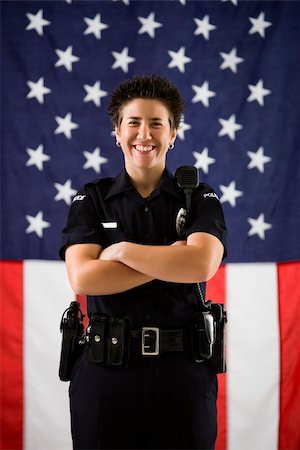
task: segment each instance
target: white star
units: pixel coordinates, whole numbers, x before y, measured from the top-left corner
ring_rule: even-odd
[[[195,103],[201,101],[205,107],[209,107],[209,98],[216,96],[215,92],[209,90],[209,85],[208,81],[206,81],[201,85],[203,86],[192,85],[192,88],[196,93],[192,100],[192,103]]]
[[[84,20],[88,26],[84,32],[84,35],[93,34],[97,39],[101,39],[101,31],[106,29],[110,26],[101,22],[101,14],[96,14],[93,20],[87,17],[84,17]]]
[[[264,173],[264,164],[269,162],[273,159],[271,157],[264,155],[264,148],[261,146],[256,152],[252,152],[248,151],[247,154],[251,160],[246,168],[251,169],[256,168],[258,169],[260,173]]]
[[[227,135],[231,140],[235,140],[235,133],[243,128],[243,126],[239,124],[236,123],[236,117],[233,113],[228,120],[222,119],[223,118],[218,119],[222,127],[218,134],[219,137]]]
[[[232,207],[236,207],[236,199],[244,194],[243,193],[243,192],[236,189],[236,183],[237,182],[233,181],[227,186],[221,185],[219,187],[222,192],[222,196],[220,199],[220,203],[229,202]]]
[[[51,226],[50,223],[43,220],[43,212],[39,211],[35,217],[34,216],[26,215],[26,220],[30,223],[25,231],[28,234],[34,232],[41,238],[43,237],[43,229],[47,228]]]
[[[251,92],[251,93],[247,99],[248,103],[256,100],[262,107],[264,104],[264,96],[272,94],[271,93],[271,91],[267,89],[264,89],[263,85],[263,81],[262,79],[258,81],[257,85],[248,85],[248,87]]]
[[[80,126],[77,124],[72,122],[72,118],[71,113],[67,113],[65,117],[63,118],[58,116],[54,117],[58,124],[58,126],[54,132],[56,134],[64,133],[63,134],[70,140],[72,136],[71,131],[74,129],[76,129]]]
[[[181,141],[185,140],[185,131],[187,131],[191,129],[192,128],[191,125],[188,124],[184,122],[184,115],[182,115],[180,123],[179,128],[177,131],[177,135]]]
[[[83,167],[85,169],[91,168],[97,173],[101,173],[101,164],[106,164],[109,160],[106,158],[101,156],[99,147],[96,147],[94,151],[92,152],[84,151],[83,153],[87,160]]]
[[[198,35],[202,34],[205,39],[205,40],[209,40],[209,32],[216,29],[217,27],[209,23],[209,16],[207,15],[206,14],[203,18],[203,19],[194,18],[194,20],[197,26],[197,28],[194,32],[194,35]]]
[[[128,0],[121,0],[127,7],[130,3],[130,1]],[[112,0],[115,1],[121,1],[119,0]]]
[[[43,163],[51,159],[50,156],[47,155],[43,153],[43,146],[41,143],[35,150],[30,148],[25,149],[30,157],[26,163],[26,166],[30,166],[35,165],[39,171],[43,171]]]
[[[209,165],[213,164],[216,160],[213,158],[209,157],[208,152],[208,148],[204,148],[202,152],[197,152],[195,151],[192,153],[196,161],[194,165],[197,169],[202,169],[205,174],[207,174],[209,171]]]
[[[155,38],[155,29],[162,27],[161,23],[155,21],[155,13],[151,12],[148,16],[147,18],[139,17],[138,16],[138,20],[142,23],[142,27],[139,29],[138,34],[148,33],[148,34],[151,38]]]
[[[49,25],[51,22],[48,21],[43,18],[43,9],[40,9],[36,14],[36,15],[30,13],[26,13],[26,15],[30,22],[27,26],[26,29],[27,31],[32,30],[34,29],[40,36],[43,35],[43,27]]]
[[[252,26],[250,30],[249,29],[249,34],[259,33],[261,37],[265,38],[265,29],[273,25],[271,24],[273,23],[266,21],[265,20],[265,13],[263,12],[261,12],[259,16],[256,18],[249,17],[250,22],[251,20]]]
[[[72,54],[73,48],[73,46],[69,46],[65,51],[58,49],[54,50],[59,58],[55,64],[55,68],[56,67],[64,66],[68,72],[72,72],[72,64],[80,60],[80,58]]]
[[[101,90],[101,83],[102,82],[98,81],[92,86],[87,85],[84,85],[84,89],[86,90],[87,94],[83,100],[85,102],[93,101],[96,106],[101,106],[101,98],[107,96],[108,92]]]
[[[222,0],[222,2],[226,2],[229,1],[235,6],[237,6],[238,2],[238,0]]]
[[[177,67],[181,73],[185,73],[185,64],[186,64],[192,61],[192,59],[186,56],[185,55],[185,47],[181,47],[177,52],[172,51],[168,51],[169,56],[172,58],[172,61],[168,64],[168,68],[172,68]]]
[[[271,224],[265,222],[264,214],[262,212],[258,217],[257,219],[252,218],[248,218],[247,220],[251,227],[249,231],[248,232],[248,236],[252,236],[256,234],[263,240],[265,239],[265,231],[266,231],[272,228]]]
[[[128,65],[136,60],[135,59],[135,58],[129,56],[128,53],[129,49],[128,47],[124,47],[121,53],[115,52],[113,50],[112,55],[114,56],[115,60],[115,61],[111,68],[114,69],[121,68],[126,74],[128,71]]]
[[[36,83],[32,81],[27,81],[27,85],[29,86],[30,90],[30,92],[28,93],[26,98],[33,98],[35,97],[40,104],[44,104],[44,95],[48,94],[52,91],[50,89],[44,86],[44,77],[41,77]]]
[[[222,52],[220,52],[220,54],[223,59],[223,61],[220,67],[221,71],[227,68],[231,69],[233,73],[237,73],[237,64],[239,64],[244,61],[244,59],[237,56],[237,49],[233,47],[229,54]]]
[[[54,183],[54,186],[57,190],[58,191],[54,199],[56,201],[64,200],[67,205],[70,205],[72,197],[76,194],[77,190],[72,189],[71,184],[71,179],[68,179],[65,183],[64,185],[58,183]]]

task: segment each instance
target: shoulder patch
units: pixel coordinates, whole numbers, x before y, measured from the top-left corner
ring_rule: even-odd
[[[73,200],[72,203],[76,201],[81,201],[85,199],[86,197],[86,195],[76,195]]]
[[[219,200],[219,198],[217,194],[213,192],[211,192],[203,194],[203,197],[206,198],[215,198]]]

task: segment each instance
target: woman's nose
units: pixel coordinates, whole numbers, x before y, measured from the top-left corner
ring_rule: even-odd
[[[152,138],[150,131],[149,126],[145,124],[141,124],[138,130],[138,132],[137,137],[142,140],[147,140]]]

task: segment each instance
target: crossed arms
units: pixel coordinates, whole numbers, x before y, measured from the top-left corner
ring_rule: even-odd
[[[171,282],[184,283],[193,283],[206,281],[213,277],[221,262],[223,254],[223,246],[219,239],[209,233],[197,232],[190,235],[186,241],[178,241],[169,246],[157,246],[136,244],[129,242],[122,242],[114,244],[102,250],[101,246],[97,244],[75,244],[68,247],[66,251],[66,264],[71,287],[77,295],[105,295],[119,293],[149,282],[155,279]]]

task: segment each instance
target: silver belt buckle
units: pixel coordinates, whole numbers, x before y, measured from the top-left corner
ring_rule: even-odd
[[[151,356],[155,356],[159,355],[159,328],[153,327],[143,327],[142,330],[142,355]]]

